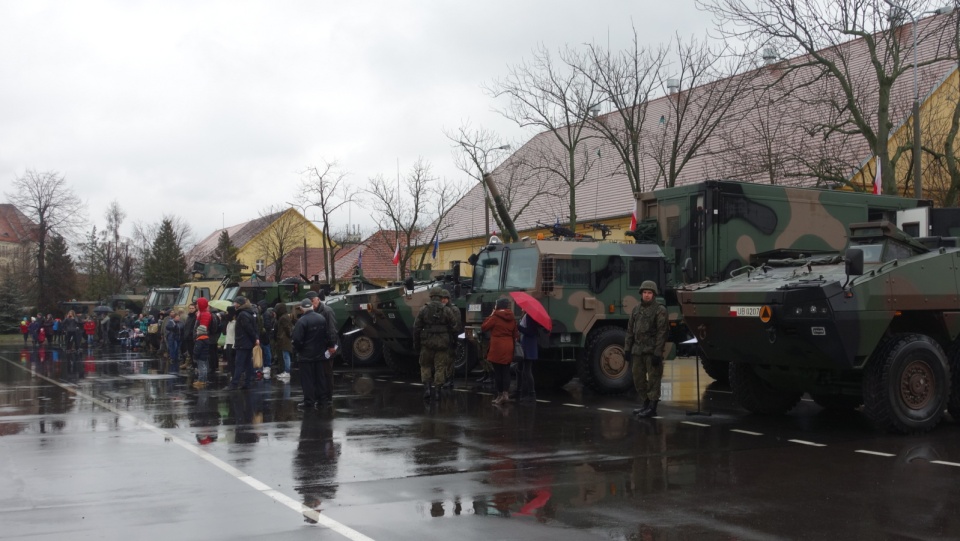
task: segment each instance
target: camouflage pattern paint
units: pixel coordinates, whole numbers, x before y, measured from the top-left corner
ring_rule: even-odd
[[[960,412],[950,395],[950,371],[960,375],[958,339],[960,332],[960,253],[955,240],[930,239],[926,244],[905,234],[888,222],[851,225],[851,247],[866,254],[863,274],[847,277],[846,264],[839,255],[776,261],[758,268],[749,267],[723,283],[692,285],[677,292],[683,315],[707,357],[733,363],[730,377],[734,393],[744,406],[759,413],[790,409],[801,392],[810,392],[816,401],[834,405],[836,396],[849,397],[847,404],[855,407],[862,398],[866,413],[882,428],[902,432],[921,432],[935,426],[945,405],[950,404],[951,413]],[[734,370],[744,371],[747,364],[752,374],[734,383]],[[899,354],[912,348],[914,353]]]

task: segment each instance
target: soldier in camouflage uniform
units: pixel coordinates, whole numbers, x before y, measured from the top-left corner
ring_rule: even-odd
[[[414,323],[414,348],[420,351],[421,380],[425,386],[424,400],[439,400],[439,386],[445,382],[448,362],[451,356],[453,344],[450,335],[459,327],[459,316],[455,317],[441,302],[442,294],[441,288],[435,287],[430,290],[430,302],[421,309]]]
[[[641,303],[634,308],[628,322],[624,350],[624,354],[628,363],[632,362],[632,372],[634,384],[639,397],[643,398],[643,406],[633,411],[640,417],[652,417],[656,415],[660,394],[660,389],[663,370],[663,358],[668,328],[667,310],[655,300],[658,290],[655,282],[648,280],[642,283],[640,289]]]
[[[460,323],[461,317],[460,310],[450,304],[451,293],[446,289],[441,289],[441,302],[446,310],[450,312],[457,323],[450,333],[452,352],[454,352],[457,344],[457,336],[463,331]],[[452,389],[454,382],[454,374],[455,354],[450,354],[448,358],[446,369],[446,379],[443,384],[443,388]]]

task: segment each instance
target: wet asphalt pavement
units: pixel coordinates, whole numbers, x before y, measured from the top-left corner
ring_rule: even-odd
[[[0,539],[436,539],[441,540],[548,539],[555,541],[582,539],[955,539],[960,537],[960,427],[949,420],[927,436],[907,437],[875,433],[861,414],[831,415],[807,400],[786,417],[752,417],[732,404],[730,392],[701,373],[703,405],[713,416],[687,416],[697,406],[694,359],[680,359],[667,364],[659,419],[632,419],[632,398],[597,396],[574,383],[555,391],[539,391],[537,404],[494,407],[490,395],[463,383],[438,405],[424,405],[421,385],[381,369],[363,371],[339,366],[332,410],[298,412],[299,383],[265,379],[248,391],[194,390],[187,372],[177,376],[157,375],[158,360],[118,349],[75,354],[6,346],[0,352]]]

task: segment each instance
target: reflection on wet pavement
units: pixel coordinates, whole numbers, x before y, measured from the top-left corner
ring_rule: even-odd
[[[143,428],[150,426],[237,471],[250,488],[220,479],[212,467],[200,475],[218,489],[217,498],[246,515],[282,502],[302,517],[288,511],[262,527],[266,533],[315,524],[334,535],[336,524],[343,524],[372,538],[491,538],[718,539],[940,537],[960,531],[960,523],[948,505],[960,474],[956,427],[950,423],[926,437],[891,437],[873,432],[860,414],[832,415],[807,402],[785,418],[748,416],[733,405],[728,390],[701,374],[703,405],[714,417],[687,417],[697,400],[695,362],[690,358],[669,363],[664,377],[662,419],[634,420],[632,397],[598,397],[575,385],[537,392],[541,403],[493,407],[483,390],[461,383],[438,404],[423,404],[421,386],[385,371],[338,370],[334,409],[298,411],[294,405],[302,398],[295,372],[292,383],[263,379],[247,392],[225,390],[226,375],[208,389],[193,390],[191,374],[166,375],[156,359],[123,350],[64,353],[54,349],[0,349],[0,452],[15,457],[22,471],[76,455],[118,471],[155,436]],[[17,473],[24,482],[0,491],[0,499],[10,508],[30,490],[31,476]],[[196,458],[170,447],[162,459],[184,464]],[[142,475],[155,479],[176,472],[140,463]],[[11,529],[15,537],[31,530],[17,521]],[[76,493],[73,505],[79,505],[85,495]]]

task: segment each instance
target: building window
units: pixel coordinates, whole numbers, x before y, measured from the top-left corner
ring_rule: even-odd
[[[265,262],[263,259],[259,259],[257,260],[256,261],[255,268],[255,272],[259,274],[263,272],[265,264]]]

